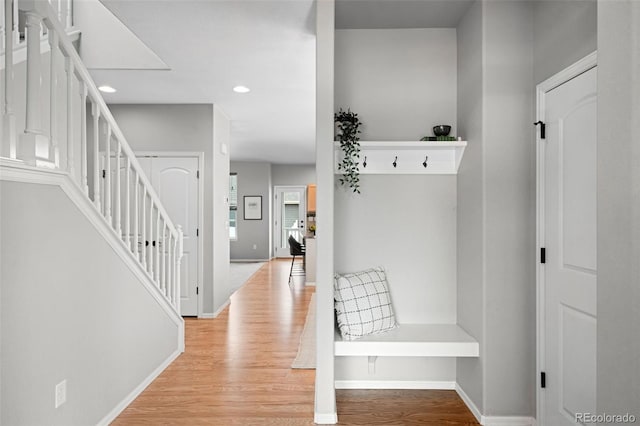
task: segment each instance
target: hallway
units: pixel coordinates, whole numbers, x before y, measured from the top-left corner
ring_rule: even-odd
[[[114,425],[168,424],[247,425],[313,425],[315,370],[292,370],[291,364],[296,355],[300,336],[303,328],[307,309],[314,287],[303,287],[303,276],[294,277],[293,287],[287,286],[290,261],[285,259],[268,262],[231,299],[231,304],[218,318],[211,320],[186,319],[186,350],[115,420]],[[390,424],[476,425],[475,419],[454,391],[337,391],[340,424]]]

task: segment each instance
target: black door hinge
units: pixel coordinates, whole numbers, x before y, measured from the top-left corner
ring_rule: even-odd
[[[102,172],[102,177],[103,179],[106,178],[106,170],[103,169]]]
[[[199,292],[199,287],[196,287],[196,293],[198,296]]]
[[[547,263],[546,262],[546,247],[545,249],[544,247],[540,249],[540,262],[543,264]]]
[[[546,388],[546,374],[545,372],[541,372],[540,374],[540,378],[541,388]]]
[[[546,139],[546,127],[545,123],[541,121],[538,121],[533,124],[535,125],[540,125],[540,138],[542,139]]]
[[[199,237],[199,228],[197,228],[196,231],[196,236]]]
[[[199,175],[199,170],[197,170],[196,173],[196,177],[198,180],[200,176]]]

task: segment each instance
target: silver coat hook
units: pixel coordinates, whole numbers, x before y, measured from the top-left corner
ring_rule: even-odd
[[[396,168],[397,166],[397,158],[398,158],[396,155],[393,163],[393,167]]]
[[[427,167],[428,156],[426,156],[424,162],[422,164],[424,168],[428,168]]]

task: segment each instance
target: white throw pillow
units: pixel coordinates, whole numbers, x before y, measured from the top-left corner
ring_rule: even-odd
[[[391,302],[386,276],[384,269],[379,267],[358,272],[341,275],[336,274],[334,280],[334,295],[338,326],[343,340],[354,340],[367,335],[383,332],[396,328],[397,326]]]

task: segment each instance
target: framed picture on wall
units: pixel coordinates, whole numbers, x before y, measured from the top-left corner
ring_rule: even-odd
[[[244,220],[262,220],[262,196],[243,196],[244,204]]]

